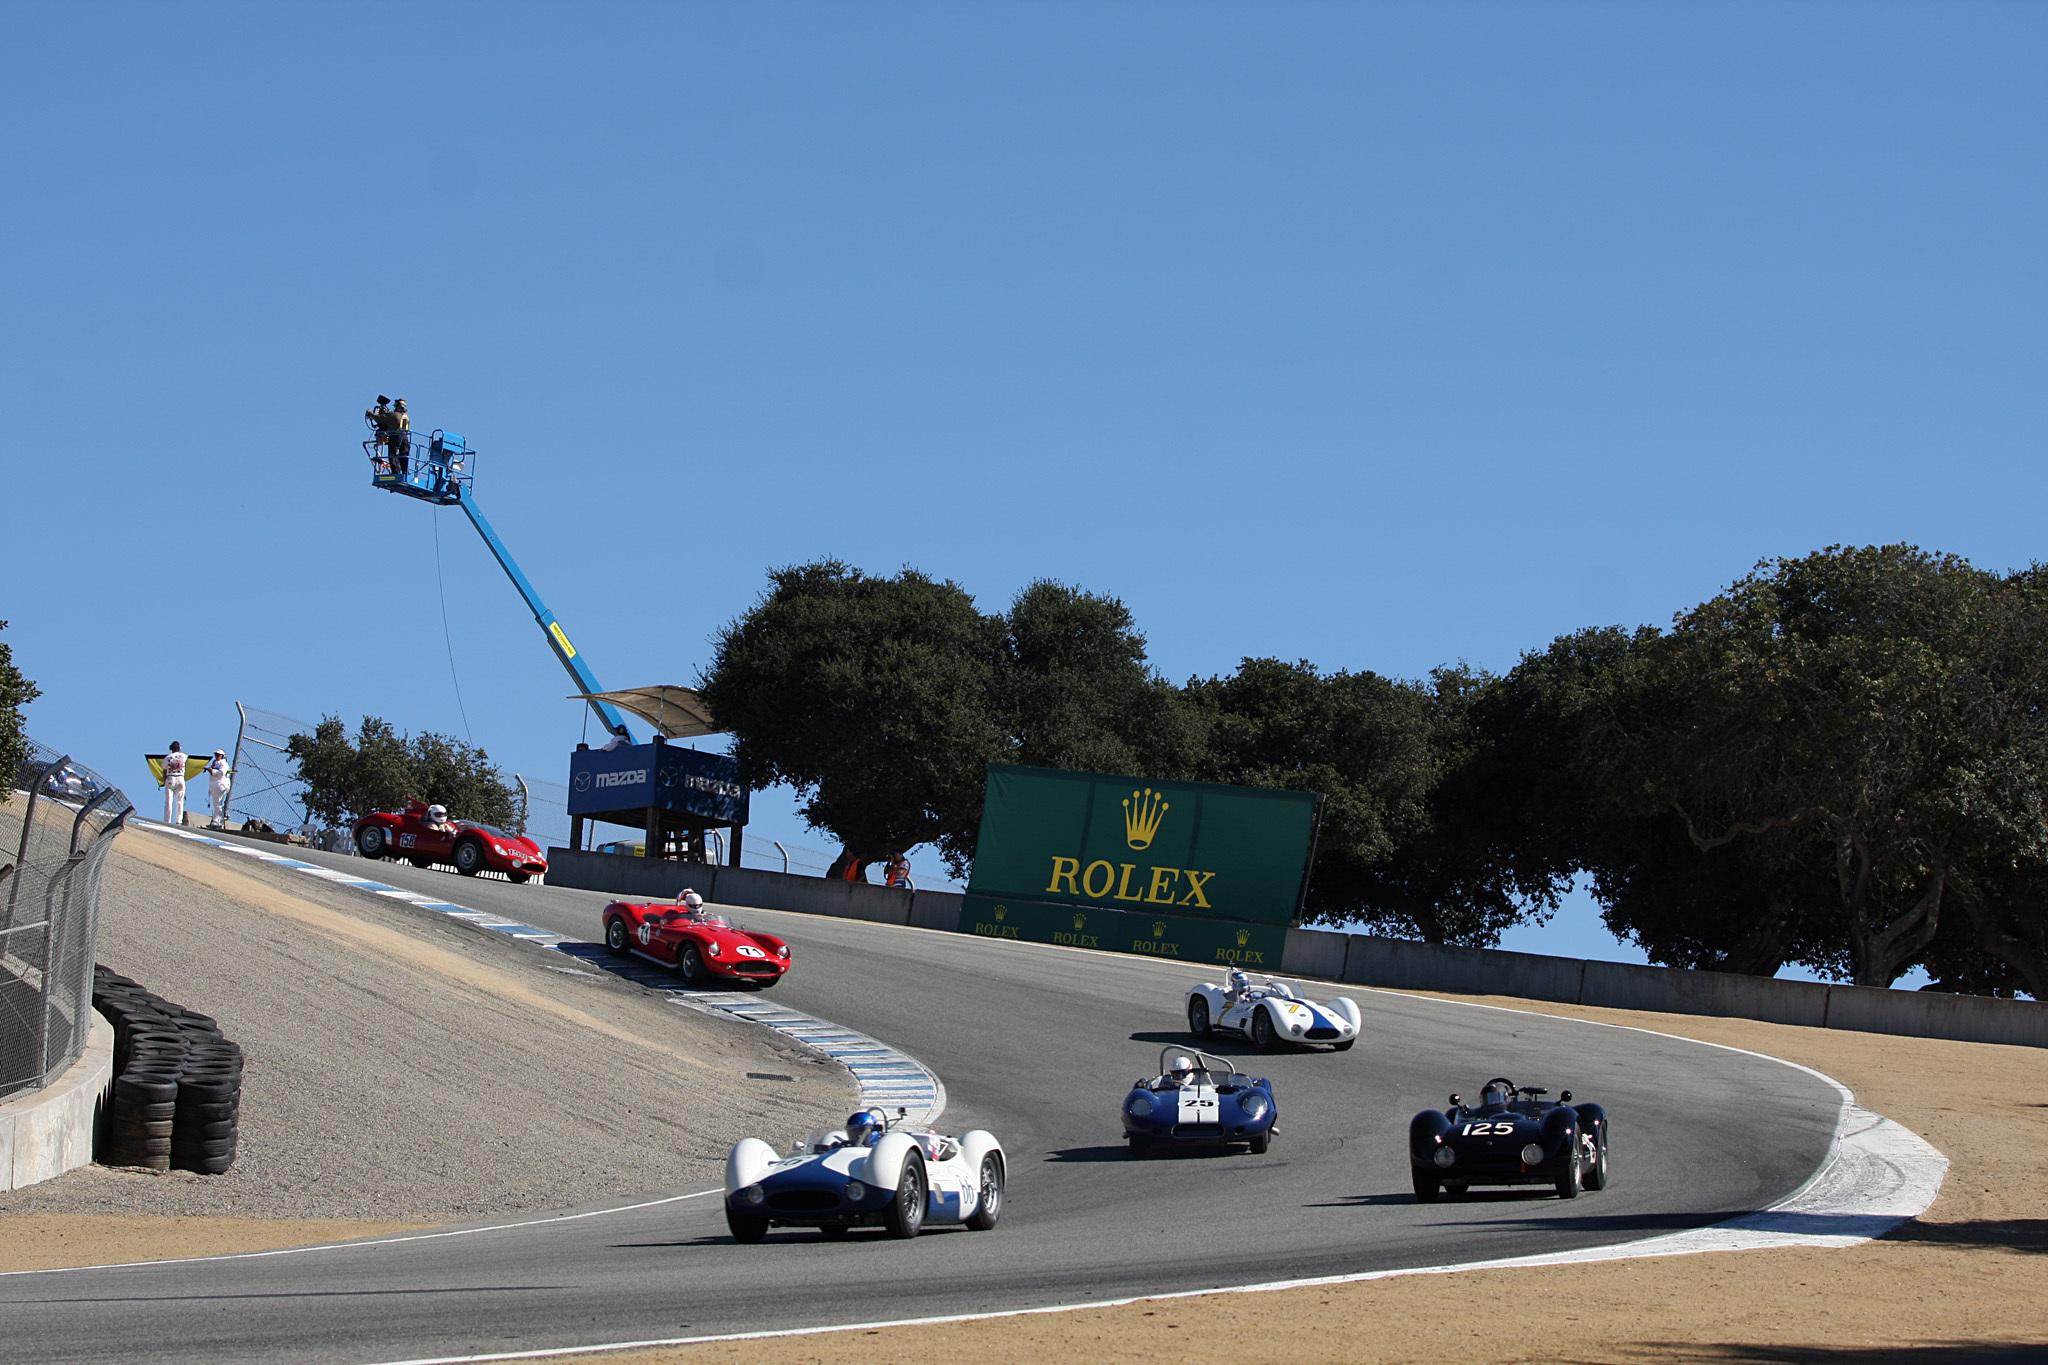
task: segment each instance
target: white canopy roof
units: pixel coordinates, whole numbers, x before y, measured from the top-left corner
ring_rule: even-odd
[[[574,695],[574,699],[604,701],[647,722],[664,738],[679,739],[723,733],[694,689],[671,685],[662,685]]]

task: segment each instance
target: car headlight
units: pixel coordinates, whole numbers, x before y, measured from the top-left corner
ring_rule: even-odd
[[[846,1201],[850,1204],[857,1204],[862,1200],[868,1197],[868,1187],[862,1184],[857,1180],[848,1180],[846,1184],[846,1189],[840,1192],[846,1195]]]
[[[1525,1165],[1535,1165],[1540,1163],[1544,1157],[1543,1147],[1536,1143],[1529,1143],[1520,1152],[1521,1159]]]
[[[784,944],[778,950],[779,956],[783,959],[789,959],[791,955],[788,945]]]
[[[1146,1117],[1152,1114],[1155,1106],[1151,1096],[1141,1092],[1133,1095],[1127,1103],[1126,1109],[1133,1117]]]
[[[1433,1157],[1434,1164],[1441,1168],[1449,1168],[1456,1162],[1456,1152],[1448,1146],[1443,1146],[1438,1148]]]
[[[708,953],[715,958],[721,955],[721,947],[717,942],[713,942],[708,945]]]
[[[750,1184],[742,1189],[739,1193],[742,1200],[748,1204],[759,1205],[765,1201],[765,1192],[759,1184]]]
[[[1253,1093],[1242,1102],[1241,1109],[1247,1120],[1255,1121],[1263,1117],[1270,1105],[1263,1094]]]

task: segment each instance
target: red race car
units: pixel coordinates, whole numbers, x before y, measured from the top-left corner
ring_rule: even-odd
[[[748,982],[764,988],[774,986],[791,966],[788,943],[772,935],[738,929],[722,914],[685,904],[648,904],[613,902],[604,911],[605,943],[613,956],[637,955],[673,968],[687,985],[706,985],[717,981]]]
[[[489,869],[500,873],[519,884],[547,871],[547,864],[536,842],[480,823],[447,820],[444,810],[413,800],[402,812],[369,814],[354,822],[353,835],[358,852],[366,858],[405,858],[415,866],[448,865],[467,877]]]

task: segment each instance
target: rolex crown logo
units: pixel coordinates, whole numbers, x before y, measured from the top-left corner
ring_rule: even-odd
[[[994,909],[994,918],[1000,922],[1006,918],[1006,906],[999,905]]]
[[[1163,920],[1159,920],[1154,922],[1152,927],[1155,938],[1163,938],[1167,927]]]
[[[1129,799],[1123,801],[1124,814],[1128,847],[1140,850],[1147,848],[1153,840],[1170,805],[1161,794],[1148,789],[1134,791]]]
[[[1241,929],[1236,932],[1236,941],[1239,947],[1245,946],[1248,942],[1250,935],[1248,930]]]
[[[1075,914],[1073,917],[1073,927],[1077,932],[1084,928],[1086,918],[1085,914]]]

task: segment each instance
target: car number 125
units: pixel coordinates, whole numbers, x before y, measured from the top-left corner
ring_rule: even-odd
[[[1461,1136],[1477,1136],[1512,1135],[1515,1130],[1514,1123],[1506,1121],[1483,1121],[1465,1124],[1461,1130]]]

